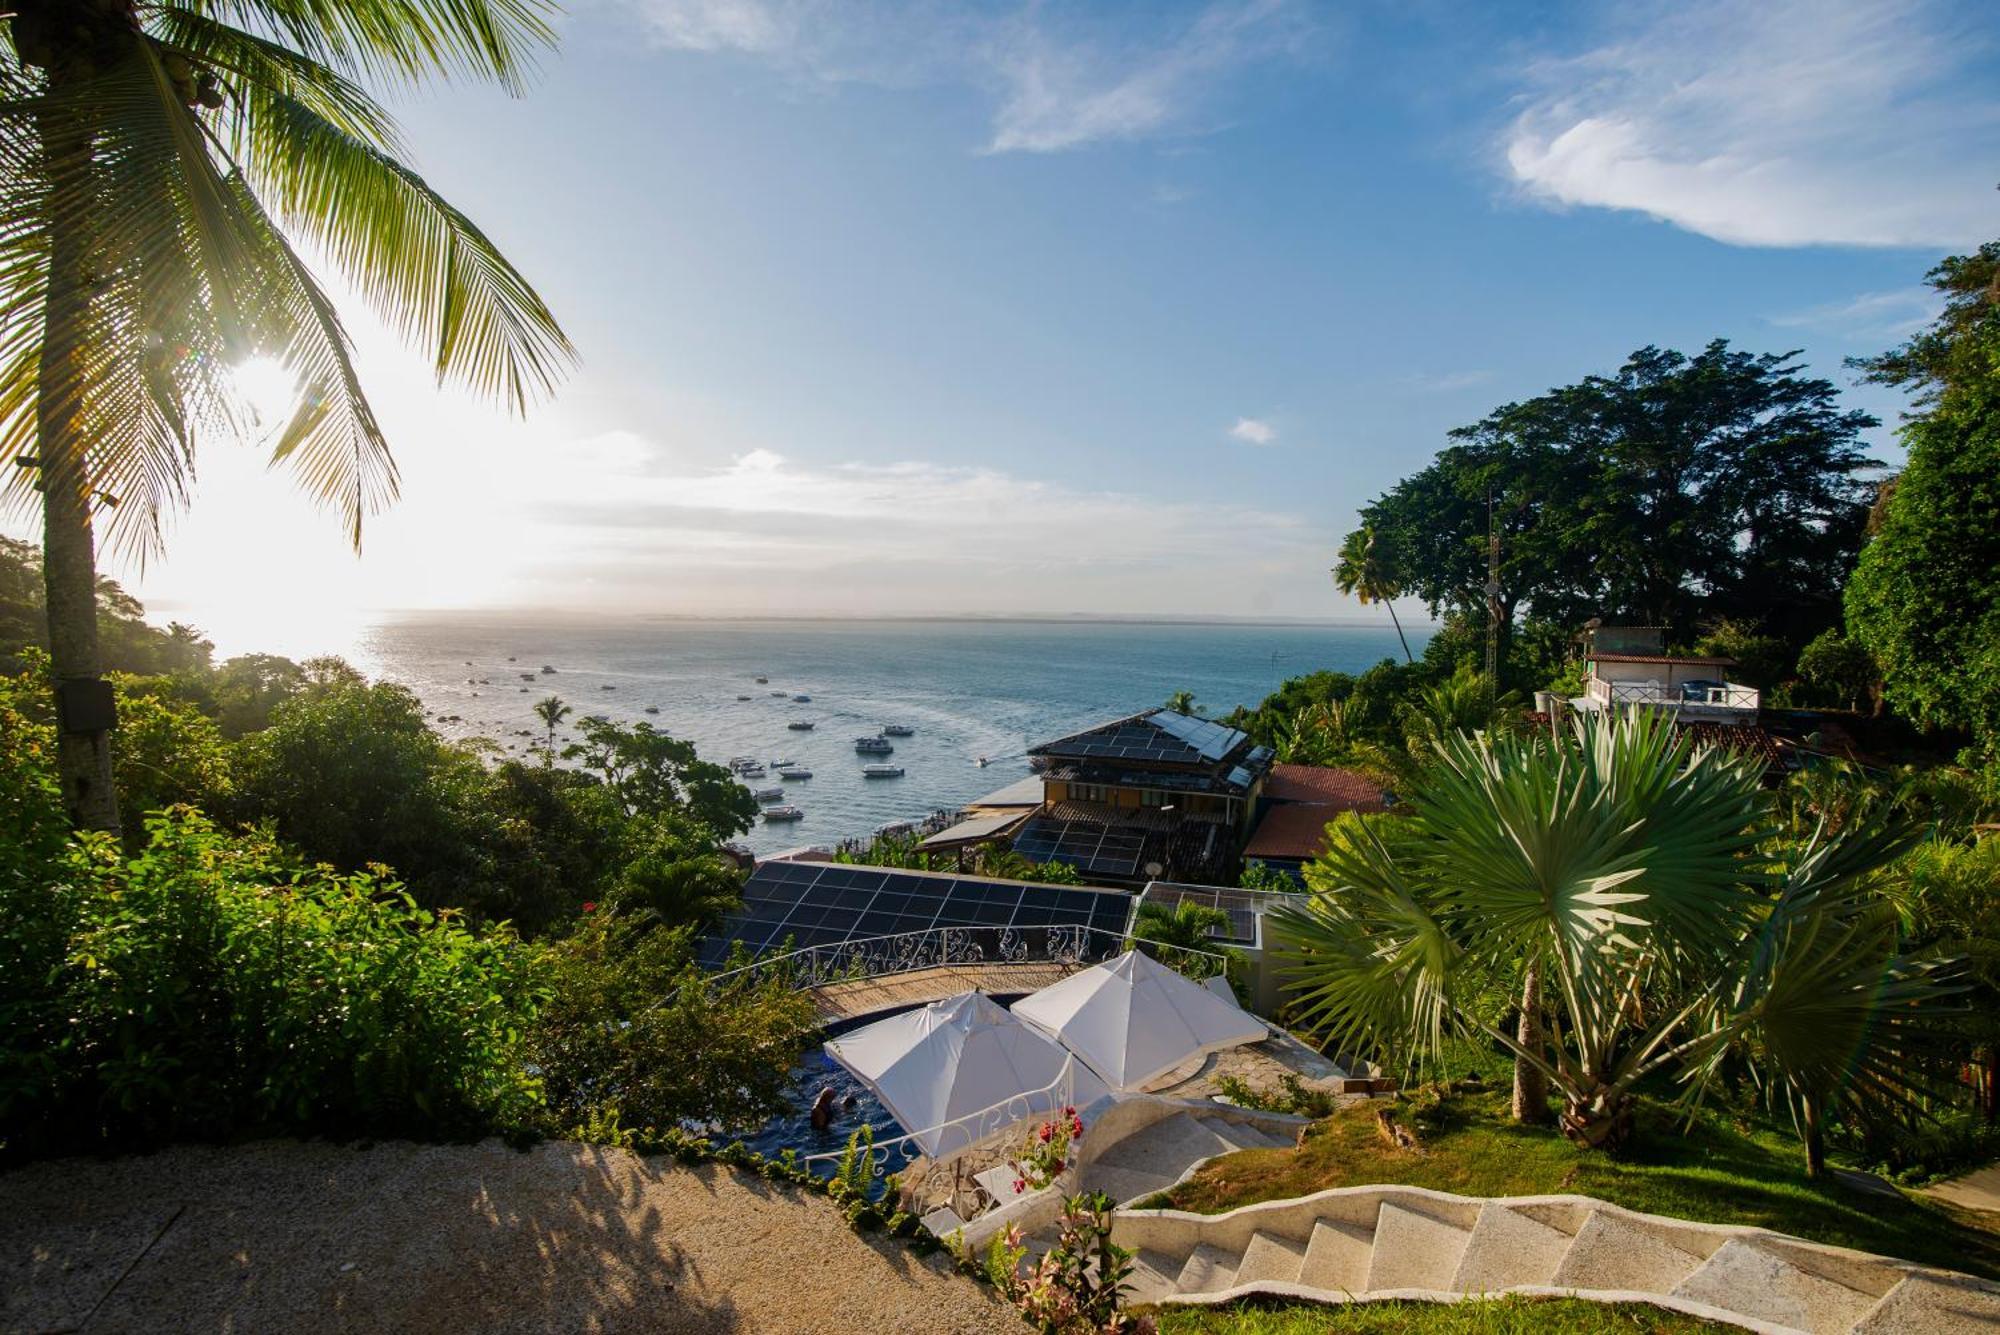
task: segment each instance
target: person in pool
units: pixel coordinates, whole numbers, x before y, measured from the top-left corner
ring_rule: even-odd
[[[818,1131],[825,1131],[829,1128],[833,1119],[833,1109],[835,1097],[835,1089],[830,1085],[821,1089],[810,1112],[810,1121],[813,1128]]]

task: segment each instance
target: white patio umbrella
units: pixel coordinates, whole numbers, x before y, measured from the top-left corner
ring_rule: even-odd
[[[869,1024],[826,1042],[823,1050],[869,1088],[927,1155],[964,1148],[973,1139],[1000,1128],[1010,1115],[1023,1117],[1053,1112],[1068,1103],[1084,1107],[1109,1093],[1090,1069],[1060,1046],[982,994],[970,991]],[[947,1125],[1003,1105],[996,1117],[953,1128]],[[1075,1068],[1067,1088],[1057,1084],[1067,1062]]]
[[[1259,1041],[1267,1036],[1267,1027],[1234,1003],[1137,950],[1076,973],[1013,1004],[1012,1012],[1081,1057],[1115,1091],[1137,1090],[1197,1055]]]

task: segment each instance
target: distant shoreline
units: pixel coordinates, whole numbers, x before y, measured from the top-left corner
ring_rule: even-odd
[[[382,609],[362,614],[367,617],[405,620],[483,619],[492,620],[559,620],[634,623],[766,624],[770,623],[1076,625],[1306,627],[1395,630],[1393,622],[1332,617],[1123,615],[1103,613],[1051,614],[919,614],[766,613],[739,615],[699,613],[628,612],[568,609]],[[1426,619],[1406,619],[1403,629],[1408,632],[1435,631],[1439,624]]]

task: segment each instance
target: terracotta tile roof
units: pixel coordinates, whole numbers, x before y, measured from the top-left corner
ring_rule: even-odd
[[[1760,757],[1768,767],[1780,764],[1782,758],[1775,739],[1762,726],[1725,724],[1705,722],[1681,723],[1680,731],[1693,737],[1698,744],[1719,746]]]
[[[1339,814],[1339,808],[1329,804],[1301,804],[1277,804],[1270,808],[1251,836],[1243,851],[1244,858],[1252,860],[1307,860],[1317,857],[1324,851],[1326,825]]]
[[[1287,804],[1305,803],[1326,805],[1333,809],[1378,812],[1388,810],[1384,789],[1365,775],[1350,769],[1290,764],[1275,764],[1265,784],[1264,795],[1274,803]]]

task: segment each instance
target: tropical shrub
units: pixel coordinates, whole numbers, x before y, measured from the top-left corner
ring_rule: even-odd
[[[393,881],[300,866],[263,836],[227,837],[196,813],[179,808],[148,820],[146,847],[128,859],[103,835],[79,835],[37,875],[0,882],[0,937],[9,952],[0,991],[0,1129],[9,1155],[131,1148],[182,1138],[219,1138],[280,1131],[354,1135],[452,1136],[529,1123],[537,1105],[536,1084],[525,1070],[522,1037],[537,998],[533,980],[510,933],[473,934],[450,917],[420,910]]]
[[[986,1259],[985,1272],[1042,1335],[1144,1335],[1156,1328],[1149,1317],[1134,1318],[1120,1311],[1121,1291],[1131,1271],[1133,1252],[1110,1242],[1112,1200],[1102,1192],[1067,1199],[1060,1217],[1058,1240],[1034,1267],[1023,1273],[1020,1266],[1027,1253],[1017,1229],[995,1237]]]

